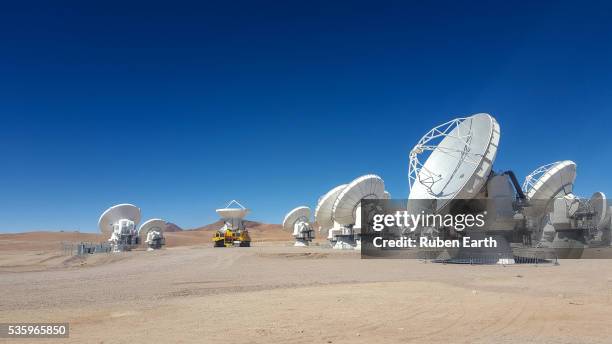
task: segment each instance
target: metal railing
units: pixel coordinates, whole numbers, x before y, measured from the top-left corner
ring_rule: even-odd
[[[102,243],[88,242],[80,242],[76,243],[72,242],[62,242],[61,245],[62,254],[72,256],[76,255],[81,256],[88,254],[110,253],[112,250],[112,246],[108,243],[100,242]]]

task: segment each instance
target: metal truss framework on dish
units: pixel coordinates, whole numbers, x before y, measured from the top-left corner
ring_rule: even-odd
[[[410,152],[409,175],[410,199],[429,199],[433,198],[441,200],[439,207],[443,208],[451,199],[468,199],[476,196],[489,177],[497,152],[500,136],[500,127],[496,120],[488,114],[477,114],[467,118],[459,118],[436,127],[424,135]],[[424,156],[426,159],[425,163],[419,162]]]
[[[473,133],[468,130],[463,130],[462,124],[467,118],[458,118],[435,127],[423,136],[410,152],[409,175],[409,181],[410,189],[417,180],[423,185],[431,187],[435,182],[439,181],[440,177],[423,165],[419,160],[419,156],[426,151],[435,151],[457,158],[462,159],[467,163],[478,166],[481,156],[476,153],[472,153],[469,148]],[[434,144],[434,141],[446,138],[452,138],[461,144],[456,147],[446,147]]]

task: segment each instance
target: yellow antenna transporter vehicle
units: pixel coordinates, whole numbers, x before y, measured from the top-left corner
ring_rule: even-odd
[[[244,218],[250,211],[250,210],[241,205],[238,201],[233,200],[227,204],[225,208],[216,209],[217,215],[218,213],[224,223],[223,227],[216,231],[212,239],[214,243],[214,247],[231,247],[235,246],[242,247],[250,247],[251,239],[245,224]]]

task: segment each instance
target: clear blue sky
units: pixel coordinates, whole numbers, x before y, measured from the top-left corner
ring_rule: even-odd
[[[304,204],[314,207],[318,197],[332,187],[366,173],[380,174],[394,198],[407,197],[407,167],[409,150],[429,128],[452,118],[477,112],[490,112],[501,122],[502,136],[495,170],[513,169],[521,179],[538,165],[568,158],[578,163],[577,193],[587,196],[598,189],[612,195],[612,116],[612,6],[605,3],[511,2],[413,2],[236,2],[188,4],[179,1],[138,3],[101,1],[47,2],[22,4],[5,3],[0,14],[0,231],[61,230],[95,231],[100,212],[117,203],[131,202],[142,208],[144,218],[161,217],[188,229],[217,220],[214,209],[235,198],[252,208],[252,219],[278,224],[289,209]]]

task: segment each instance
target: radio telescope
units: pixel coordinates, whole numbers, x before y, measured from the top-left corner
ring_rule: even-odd
[[[500,137],[500,125],[490,114],[479,113],[468,117],[455,119],[435,127],[426,133],[411,150],[408,176],[410,188],[408,207],[409,213],[417,214],[423,211],[429,214],[486,214],[488,220],[486,228],[475,230],[458,230],[454,227],[422,228],[415,235],[425,235],[444,232],[447,236],[459,238],[466,236],[476,239],[484,238],[487,233],[497,241],[497,247],[493,249],[460,248],[449,253],[459,262],[476,259],[491,260],[499,264],[513,264],[515,260],[507,239],[515,228],[517,220],[514,213],[515,193],[523,194],[514,174],[511,170],[498,175],[491,171],[497,153]],[[473,199],[481,200],[474,203]]]
[[[377,175],[369,174],[357,178],[350,183],[341,191],[336,199],[332,208],[332,217],[334,222],[334,226],[330,231],[330,235],[334,244],[333,249],[359,249],[361,245],[361,200],[366,199],[386,199],[384,180]]]
[[[576,177],[576,165],[573,161],[565,160],[545,165],[538,168],[531,173],[526,177],[522,187],[526,195],[529,200],[551,200],[560,195],[568,195],[572,194],[574,182]]]
[[[326,234],[328,235],[328,239],[332,241],[331,229],[333,228],[334,224],[332,214],[332,210],[335,202],[342,190],[346,188],[347,184],[344,184],[337,186],[329,191],[324,195],[319,198],[315,212],[315,221],[319,227],[319,233]]]
[[[544,165],[536,169],[526,177],[522,187],[530,204],[522,210],[526,217],[528,226],[532,231],[532,239],[536,242],[536,246],[546,248],[552,248],[554,240],[559,241],[555,226],[560,230],[563,226],[565,231],[570,226],[569,219],[565,210],[566,203],[576,205],[577,198],[573,193],[573,187],[576,176],[576,165],[573,161],[565,160]],[[575,237],[571,244],[564,244],[564,246],[576,246],[577,241]],[[554,211],[556,203],[556,217]]]
[[[314,232],[310,217],[310,208],[306,206],[300,206],[290,211],[285,217],[282,224],[283,229],[291,232],[295,239],[296,240],[294,246],[298,246],[303,247],[308,246],[310,242],[314,239]]]
[[[437,199],[437,211],[444,210],[452,199],[470,199],[476,196],[482,190],[490,174],[497,151],[500,138],[500,127],[496,120],[488,114],[481,113],[465,118],[458,118],[435,127],[426,133],[418,142],[411,151],[409,157],[409,184],[410,188],[409,199],[422,200]],[[427,160],[422,163],[423,158]]]
[[[136,228],[141,218],[141,210],[132,204],[120,204],[109,208],[101,215],[98,222],[98,226],[101,232],[110,239],[108,239],[113,249],[113,252],[128,251],[138,243],[138,236]]]
[[[250,247],[251,238],[245,225],[244,217],[250,212],[250,209],[246,208],[236,200],[232,200],[227,204],[225,208],[216,209],[217,214],[219,215],[224,223],[223,227],[217,231],[212,239],[215,247],[230,247],[234,246],[245,247]]]
[[[573,192],[573,187],[576,176],[576,163],[566,160],[545,165],[537,169],[526,177],[523,186],[529,198],[529,206],[524,209],[528,221],[528,225],[532,230],[538,247],[553,248],[558,255],[565,258],[580,258],[585,247],[595,247],[608,246],[610,242],[610,208],[606,196],[601,192],[595,192],[590,199],[578,197]]]
[[[165,244],[164,230],[166,226],[166,221],[159,219],[150,219],[142,224],[139,229],[138,232],[139,241],[147,244],[147,251],[159,249]]]

